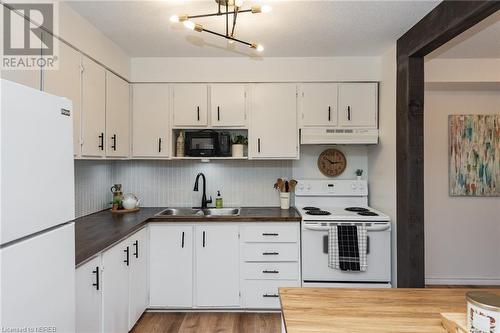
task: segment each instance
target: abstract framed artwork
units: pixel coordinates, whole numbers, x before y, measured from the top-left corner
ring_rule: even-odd
[[[494,114],[490,115],[449,115],[449,192],[450,196],[462,196],[487,197],[500,196],[500,114]]]

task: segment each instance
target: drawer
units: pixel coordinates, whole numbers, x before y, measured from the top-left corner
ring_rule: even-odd
[[[299,257],[299,247],[298,243],[244,243],[242,247],[242,256],[243,260],[248,262],[257,261],[263,262],[284,261],[298,261]]]
[[[247,226],[243,227],[243,240],[246,242],[298,242],[298,224],[289,225],[283,226],[284,225],[268,224],[262,224],[264,225]]]
[[[243,263],[243,279],[262,279],[277,280],[281,279],[292,280],[299,280],[299,262],[280,262],[258,263]]]
[[[257,280],[248,280],[244,282],[242,290],[242,299],[244,308],[257,309],[280,309],[280,302],[278,292],[278,288],[283,287],[300,287],[300,281],[279,281]]]

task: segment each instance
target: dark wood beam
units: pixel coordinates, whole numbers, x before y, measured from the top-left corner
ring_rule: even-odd
[[[443,1],[433,10],[399,39],[397,43],[397,259],[398,287],[425,287],[424,242],[424,136],[424,56],[428,54],[500,9],[500,1]]]

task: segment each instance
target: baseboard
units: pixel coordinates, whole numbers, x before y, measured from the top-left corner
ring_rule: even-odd
[[[428,285],[478,285],[493,286],[500,285],[500,279],[496,278],[450,278],[446,277],[442,278],[428,277],[430,278],[425,278],[425,284]]]

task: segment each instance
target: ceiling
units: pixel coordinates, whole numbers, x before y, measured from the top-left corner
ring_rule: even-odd
[[[494,14],[488,17],[463,33],[459,35],[427,56],[430,59],[438,57],[439,58],[500,58],[500,10]]]
[[[338,56],[377,56],[385,51],[404,33],[440,2],[434,1],[278,1],[244,1],[244,9],[253,4],[262,3],[270,4],[273,9],[269,14],[240,14],[235,36],[248,41],[262,43],[266,49],[261,55],[265,57],[315,57]],[[243,45],[228,45],[224,39],[214,36],[185,29],[182,24],[174,24],[168,21],[171,15],[187,13],[193,15],[216,11],[216,1],[162,0],[164,1],[71,1],[70,6],[94,25],[118,45],[131,57],[222,57],[247,56],[256,53]],[[224,19],[220,17],[196,20],[207,28],[221,32],[225,30]]]

